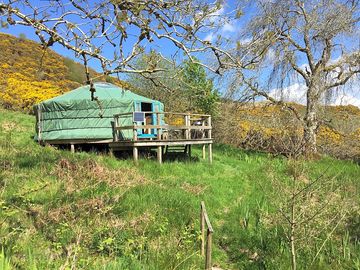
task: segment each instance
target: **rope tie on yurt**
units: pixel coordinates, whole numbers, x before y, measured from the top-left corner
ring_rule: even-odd
[[[95,89],[93,81],[91,80],[89,71],[87,61],[85,54],[86,53],[82,53],[83,58],[84,62],[85,71],[86,75],[86,82],[89,86],[90,84],[90,89],[89,89],[91,93],[91,101],[96,101],[100,111],[99,113],[99,117],[102,118],[104,114],[103,106],[102,105],[98,97],[96,96],[95,95],[96,89]]]
[[[97,91],[96,90],[92,81],[91,80],[87,82],[89,83],[87,84],[90,84],[91,99],[92,101],[96,101],[96,102],[98,106],[100,111],[99,113],[99,117],[102,118],[104,113],[103,107],[98,97],[93,94]]]

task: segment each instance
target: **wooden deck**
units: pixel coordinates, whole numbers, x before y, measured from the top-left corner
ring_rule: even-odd
[[[212,145],[213,141],[212,136],[211,116],[203,114],[177,113],[168,112],[131,112],[114,115],[113,132],[113,139],[85,139],[43,140],[39,140],[39,144],[66,145],[70,146],[71,152],[75,152],[76,145],[86,144],[84,145],[99,144],[108,145],[111,152],[129,150],[133,152],[133,159],[137,164],[139,156],[139,150],[144,149],[156,150],[158,162],[162,163],[164,153],[168,153],[169,148],[174,147],[183,147],[184,153],[191,157],[191,149],[192,145],[202,145],[202,158],[206,159],[206,151],[208,154],[208,160],[212,164]],[[138,113],[142,113],[152,119],[150,123],[147,119],[140,121],[134,115]],[[155,118],[157,123],[153,123]],[[121,123],[127,123],[122,126]]]
[[[211,132],[212,128],[211,123],[211,116],[203,114],[176,113],[168,112],[143,112],[149,115],[157,115],[152,119],[156,119],[157,123],[150,124],[135,122],[135,118],[134,113],[126,113],[114,115],[114,125],[113,130],[114,138],[113,142],[109,143],[109,146],[112,151],[119,151],[132,148],[134,160],[137,164],[139,155],[138,153],[140,148],[145,148],[156,149],[158,162],[162,164],[164,149],[173,146],[184,146],[187,155],[191,156],[191,145],[202,145],[202,155],[205,160],[206,156],[206,146],[207,148],[209,162],[212,163],[212,144],[213,142]],[[121,125],[121,118],[130,118],[133,125]],[[123,131],[131,132],[131,138],[121,139],[125,137],[122,133]],[[139,131],[148,132],[149,137],[145,138],[139,135]]]
[[[189,139],[187,140],[148,140],[128,141],[124,141],[110,142],[109,145],[111,148],[116,149],[116,147],[135,147],[133,146],[142,147],[149,147],[160,146],[187,145],[194,145],[211,144],[214,142],[210,139]]]

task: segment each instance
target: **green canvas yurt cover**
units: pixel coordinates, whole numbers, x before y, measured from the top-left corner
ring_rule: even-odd
[[[99,102],[91,100],[90,86],[83,86],[57,97],[42,102],[34,106],[34,109],[37,119],[35,140],[41,141],[64,140],[96,140],[109,139],[113,138],[113,133],[111,123],[114,119],[114,114],[137,111],[141,111],[141,103],[151,103],[155,111],[163,112],[164,107],[161,102],[141,96],[112,84],[106,83],[95,83],[94,87],[96,90],[95,95]],[[121,120],[121,125],[127,125],[132,124],[132,115]],[[124,138],[130,138],[131,131],[121,133]]]

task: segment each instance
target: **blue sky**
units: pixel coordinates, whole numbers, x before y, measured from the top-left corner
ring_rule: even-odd
[[[254,6],[250,5],[243,10],[245,15],[238,21],[223,22],[222,26],[218,30],[209,29],[205,32],[201,34],[204,38],[212,42],[216,41],[217,36],[220,35],[224,38],[228,38],[233,40],[240,39],[240,33],[244,31],[246,25],[251,19],[252,14],[255,10]],[[146,51],[153,49],[168,57],[177,54],[177,59],[181,61],[183,54],[183,52],[176,48],[171,42],[163,40],[155,40],[155,42],[146,44]],[[299,82],[292,82],[285,86],[285,92],[288,92],[288,99],[303,103],[304,101],[304,93],[305,91],[303,83]],[[3,28],[0,31],[17,36],[21,34],[25,34],[27,38],[37,41],[39,40],[32,28],[24,26],[17,25],[15,26],[11,26],[7,29]],[[215,15],[224,15],[233,10],[237,2],[236,0],[228,0],[223,5],[219,11],[217,11]],[[62,55],[78,61],[73,52],[56,43],[52,48],[53,50]],[[360,98],[359,91],[354,92],[349,94],[335,103],[338,103],[342,100],[346,100],[347,103],[351,103],[360,107]],[[129,52],[132,48],[132,39],[131,34],[136,34],[134,28],[130,28],[128,31],[129,36],[127,44],[125,42],[124,50]],[[112,46],[107,46],[104,51],[104,55],[109,58],[113,57],[114,52]],[[101,68],[98,62],[90,61],[90,66],[101,73]],[[265,77],[269,74],[270,70],[265,68],[259,76]],[[272,87],[271,92],[275,97],[280,90],[273,86]],[[36,5],[42,5],[48,1],[31,1]],[[217,86],[221,92],[224,92],[224,84],[218,84]],[[205,55],[200,55],[199,58],[204,61],[208,60]],[[268,57],[270,61],[272,56],[270,50]],[[246,42],[246,38],[242,37],[243,38],[242,42]],[[123,80],[127,76],[122,76]]]
[[[149,52],[152,48],[161,53],[165,56],[170,57],[174,55],[181,59],[183,55],[183,52],[174,46],[172,42],[164,39],[155,39],[155,42],[151,43],[147,42],[145,45],[145,50]],[[8,29],[2,28],[1,31],[7,33],[17,36],[21,34],[25,34],[27,38],[39,42],[39,38],[35,35],[35,31],[30,27],[20,25],[12,26],[10,24]],[[223,37],[228,37],[236,33],[239,26],[231,23],[224,23],[224,26],[219,30],[218,34],[222,34]],[[138,34],[138,30],[131,26],[127,30],[128,36],[127,41],[124,46],[124,51],[128,52],[132,49],[132,45],[135,39],[132,35],[137,36]],[[74,53],[71,51],[58,44],[56,44],[51,48],[60,54],[73,59],[77,60]],[[220,16],[225,15],[225,13],[231,10],[235,0],[228,0],[219,11],[214,14]],[[209,40],[214,41],[215,33],[208,29],[200,36]],[[112,58],[115,50],[109,45],[103,53],[107,58]],[[48,1],[44,0],[30,0],[31,3],[37,7],[47,5]],[[92,67],[98,71],[101,71],[101,66],[97,63],[91,63]],[[31,13],[30,9],[26,8],[21,11],[24,13]],[[80,22],[78,18],[73,17],[75,23]],[[95,0],[90,0],[90,4],[96,2]],[[82,29],[87,30],[86,26]],[[213,21],[218,19],[214,17]],[[156,25],[152,26],[156,28]]]

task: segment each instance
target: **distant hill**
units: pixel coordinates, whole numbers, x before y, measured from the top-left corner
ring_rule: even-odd
[[[22,37],[17,37],[0,32],[0,102],[5,108],[18,109],[29,111],[34,104],[61,94],[82,85],[86,81],[83,65],[76,62],[69,58],[64,57],[56,53],[50,49],[44,50],[40,44]],[[128,83],[108,76],[98,77],[98,81],[107,81],[126,88],[131,87]],[[91,75],[99,75],[94,70],[90,70]]]

